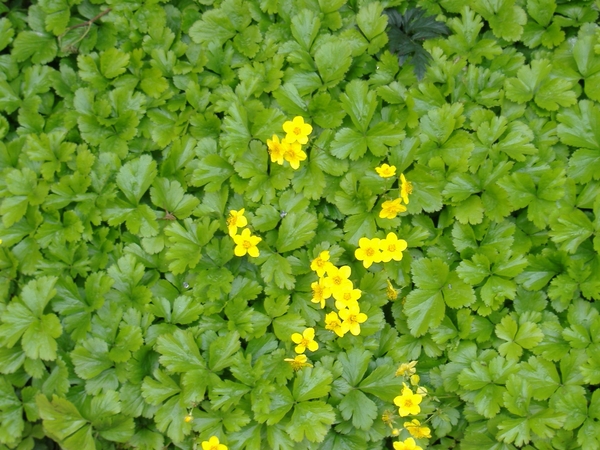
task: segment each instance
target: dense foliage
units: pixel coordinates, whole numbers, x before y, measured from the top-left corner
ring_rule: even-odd
[[[171,0],[41,0],[31,3],[1,0],[0,31],[0,449],[51,449],[54,441],[67,450],[126,448],[340,449],[426,448],[476,450],[600,448],[600,149],[600,37],[597,2],[582,0]],[[405,22],[388,25],[391,8]],[[412,47],[401,49],[397,39],[409,39]],[[285,137],[298,127],[296,144]]]

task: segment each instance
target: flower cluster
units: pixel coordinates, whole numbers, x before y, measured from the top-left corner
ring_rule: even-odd
[[[419,386],[420,378],[416,373],[416,361],[412,361],[407,363],[402,363],[397,370],[395,375],[404,377],[411,384],[413,388],[404,383],[401,395],[394,397],[394,403],[398,408],[398,413],[400,417],[414,416],[421,413],[421,407],[420,405],[427,394],[427,390],[423,387]],[[393,444],[395,450],[423,450],[414,439],[431,438],[431,432],[430,428],[424,425],[417,419],[413,419],[403,423],[403,427],[411,437]],[[393,427],[394,413],[386,411],[382,417],[382,421],[392,428],[392,435],[397,436],[401,434],[399,429]]]
[[[393,219],[400,213],[407,211],[406,205],[409,203],[409,196],[413,191],[412,183],[406,180],[404,174],[400,174],[399,181],[399,197],[393,200],[384,201],[379,216],[380,218]],[[389,178],[395,176],[397,167],[386,164],[382,164],[381,166],[374,168],[381,178]]]
[[[355,256],[357,260],[362,261],[365,268],[369,268],[374,263],[394,261],[398,261],[402,260],[403,256],[402,252],[407,249],[407,243],[404,239],[399,239],[395,233],[389,232],[385,239],[375,238],[371,239],[364,237],[359,240],[359,247],[355,251]]]
[[[271,162],[283,165],[284,160],[290,163],[290,166],[295,170],[299,168],[300,162],[305,160],[307,156],[301,147],[308,142],[308,136],[312,131],[312,126],[304,122],[303,117],[297,116],[291,121],[286,121],[283,125],[283,129],[287,134],[281,141],[277,135],[273,135],[272,139],[267,139],[267,145],[271,160]]]
[[[229,211],[229,216],[227,220],[228,231],[230,236],[232,237],[236,245],[234,249],[234,254],[240,257],[247,254],[253,257],[259,257],[259,251],[256,245],[263,239],[259,237],[252,235],[248,228],[244,228],[240,234],[237,234],[238,228],[246,227],[248,223],[247,219],[244,215],[245,209],[243,208],[238,211],[232,210]]]
[[[316,272],[319,280],[311,284],[313,295],[311,301],[320,304],[321,308],[325,307],[326,300],[332,297],[335,301],[335,307],[338,311],[333,311],[325,315],[326,329],[333,331],[341,338],[348,332],[356,336],[360,334],[360,324],[367,320],[366,314],[360,312],[358,300],[361,296],[361,289],[356,289],[350,279],[351,270],[349,266],[336,267],[329,261],[330,255],[328,251],[323,251],[311,262],[311,269]]]

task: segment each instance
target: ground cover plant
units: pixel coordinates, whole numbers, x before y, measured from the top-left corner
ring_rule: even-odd
[[[41,0],[34,3],[2,0],[0,10],[0,449],[99,449],[426,449],[600,449],[600,307],[600,37],[597,2],[578,0],[389,0],[193,0],[167,1]]]

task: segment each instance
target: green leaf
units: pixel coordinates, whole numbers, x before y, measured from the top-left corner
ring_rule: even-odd
[[[291,21],[290,28],[292,35],[305,51],[310,51],[313,43],[318,34],[321,24],[321,22],[315,12],[309,9],[301,9],[299,13],[294,16]]]
[[[592,223],[582,210],[575,208],[567,214],[562,214],[554,219],[551,223],[551,229],[549,234],[555,243],[560,244],[560,249],[568,252],[572,254],[576,252],[579,246],[594,233],[594,227]]]
[[[95,450],[96,448],[92,432],[92,428],[88,421],[84,419],[76,407],[69,401],[54,395],[51,402],[42,394],[36,395],[36,403],[46,432],[52,438],[61,443],[61,446],[67,450]]]
[[[55,314],[43,314],[46,306],[56,293],[54,287],[57,277],[42,277],[31,281],[22,289],[20,302],[17,298],[9,304],[1,315],[2,323],[0,327],[0,341],[4,347],[12,348],[17,341],[21,338],[21,344],[26,356],[32,359],[53,360],[57,359],[57,344],[56,340],[62,333],[62,327],[58,318]]]
[[[64,32],[69,22],[70,16],[70,5],[67,0],[42,0],[39,4],[42,10],[46,13],[45,22],[45,30],[51,32],[58,36]]]
[[[287,252],[299,248],[314,238],[317,225],[317,218],[308,212],[291,212],[284,217],[278,230],[278,235],[276,243],[277,250],[281,253]]]
[[[157,174],[156,163],[150,155],[142,155],[142,156],[125,164],[120,170],[116,178],[117,185],[133,205],[137,205],[143,195],[151,185]]]
[[[557,114],[557,119],[559,123],[557,127],[557,133],[562,143],[573,147],[600,150],[600,129],[597,127],[600,122],[600,107],[594,102],[587,100],[581,100],[575,107],[566,109]],[[578,177],[577,181],[582,182],[590,181],[591,177],[585,181]],[[570,174],[572,174],[572,165],[570,163]]]
[[[339,409],[342,416],[346,421],[352,419],[352,424],[355,428],[366,430],[370,429],[377,415],[377,405],[363,393],[359,390],[353,390],[346,394],[339,405]]]
[[[517,72],[517,78],[511,78],[506,81],[505,86],[505,90],[506,94],[509,99],[518,103],[523,103],[533,98],[536,104],[542,108],[552,111],[557,111],[559,106],[568,107],[576,104],[576,97],[575,92],[571,90],[572,85],[569,81],[559,78],[550,78],[550,74],[552,70],[552,66],[548,60],[541,59],[532,61],[530,67],[524,66]]]
[[[0,431],[0,444],[16,445],[22,438],[22,434],[25,427],[25,422],[23,419],[23,406],[20,400],[15,393],[13,388],[10,383],[5,377],[0,377],[0,422],[1,426]]]
[[[115,78],[125,72],[130,60],[130,55],[115,48],[111,48],[102,52],[100,56],[100,70],[104,77],[110,79]]]
[[[375,92],[370,90],[367,83],[362,80],[352,80],[346,87],[345,93],[340,96],[342,107],[350,117],[354,125],[359,132],[364,135],[372,119],[377,107],[377,98]]]
[[[142,395],[147,402],[153,405],[159,405],[164,404],[165,400],[170,398],[179,393],[181,389],[173,379],[159,369],[157,369],[152,373],[156,380],[147,376],[144,379],[142,386]]]
[[[361,6],[356,17],[356,21],[358,26],[366,38],[371,41],[381,34],[384,33],[387,26],[387,16],[383,14],[383,6],[378,2],[372,3]]]
[[[406,299],[404,310],[407,316],[408,325],[413,336],[421,336],[431,328],[435,328],[441,324],[445,313],[445,305],[456,308],[468,305],[475,301],[475,296],[471,287],[459,279],[457,273],[450,273],[448,265],[438,258],[432,259],[422,258],[413,262],[412,272],[413,276],[413,281],[418,288],[410,292]],[[464,280],[463,270],[459,273]],[[467,283],[473,280],[466,279]]]
[[[235,355],[240,350],[240,334],[234,331],[219,337],[212,342],[209,347],[208,367],[214,372],[218,372],[231,365]]]
[[[222,185],[234,172],[233,166],[220,156],[215,154],[211,154],[202,159],[193,173],[192,180],[192,184],[195,186],[206,186],[207,192],[212,192],[219,191]]]
[[[575,388],[563,389],[555,394],[550,401],[550,407],[555,411],[562,413],[566,415],[565,421],[562,427],[566,430],[572,430],[581,426],[588,417],[588,407],[584,388],[576,387]]]
[[[331,391],[333,377],[330,371],[322,367],[306,367],[297,373],[293,386],[292,395],[296,402],[303,402],[309,400],[321,398],[325,397]]]
[[[13,37],[15,33],[11,23],[9,19],[4,16],[0,21],[0,51],[5,49],[4,48],[11,42]]]
[[[16,110],[21,106],[21,99],[15,92],[11,85],[4,80],[0,79],[0,110],[4,111],[10,114]]]
[[[267,284],[274,282],[280,289],[293,289],[295,282],[295,278],[292,273],[292,268],[290,262],[284,257],[278,254],[270,254],[261,266],[261,275]]]
[[[331,427],[335,420],[335,413],[332,406],[322,401],[299,402],[294,408],[290,421],[286,428],[289,435],[295,442],[301,442],[304,438],[310,442],[319,442],[323,440]]]
[[[368,367],[372,355],[370,352],[359,347],[355,347],[350,350],[339,354],[338,359],[342,365],[343,369],[342,376],[351,386],[357,386],[362,379]]]
[[[348,158],[354,161],[364,156],[367,150],[367,137],[351,128],[342,128],[337,132],[334,140],[331,145],[331,154],[336,157],[342,159]]]
[[[75,373],[81,378],[85,380],[93,379],[112,367],[114,363],[109,356],[108,344],[104,341],[98,338],[88,338],[75,348],[70,354],[74,367]]]
[[[517,41],[521,36],[523,32],[523,26],[527,21],[527,14],[521,7],[515,5],[515,0],[501,0],[497,1],[487,0],[478,0],[472,3],[472,8],[487,20],[495,36],[510,41]]]
[[[411,334],[416,337],[421,336],[426,333],[429,329],[439,326],[444,318],[445,308],[444,300],[441,291],[433,290],[422,290],[418,289],[410,292],[406,299],[404,306],[404,311],[407,316],[407,321]]]
[[[178,181],[171,181],[166,178],[156,178],[150,191],[151,201],[157,206],[169,212],[179,219],[183,219],[189,216],[198,205],[200,203],[199,199],[186,193]]]
[[[390,364],[386,364],[378,367],[374,370],[360,383],[359,388],[362,391],[376,396],[385,402],[391,403],[393,399],[401,391],[403,379],[395,376],[396,367]]]
[[[44,64],[48,63],[54,59],[57,53],[57,47],[55,37],[48,33],[36,31],[23,31],[18,34],[13,43],[13,48],[12,55],[17,62],[22,62],[30,58],[34,64]]]
[[[458,377],[458,381],[463,388],[469,391],[463,398],[472,401],[478,413],[487,418],[491,418],[497,415],[501,407],[504,403],[503,399],[503,395],[506,390],[501,384],[505,383],[507,377],[511,374],[516,372],[518,367],[513,363],[507,362],[502,358],[498,356],[487,363],[473,362],[470,367],[462,371]]]
[[[483,58],[490,60],[502,53],[502,49],[494,39],[489,39],[481,38],[480,31],[483,27],[482,18],[466,6],[461,10],[462,20],[454,17],[448,21],[448,25],[455,33],[448,37],[447,41],[451,49],[461,56],[467,57],[469,62],[473,64],[480,64]]]
[[[188,331],[178,330],[172,334],[163,335],[158,338],[156,342],[156,350],[160,355],[159,362],[171,372],[184,372],[201,369],[205,369],[206,365],[192,334]]]
[[[187,267],[194,268],[200,260],[201,256],[201,248],[211,240],[219,226],[218,221],[210,221],[209,217],[204,217],[202,221],[194,221],[190,218],[184,219],[184,227],[178,223],[172,223],[167,226],[164,231],[169,240],[169,245],[166,255],[167,259],[171,261],[168,268],[175,274],[183,273]]]
[[[352,62],[351,50],[349,44],[338,38],[333,38],[318,47],[313,56],[324,87],[331,88],[337,85],[342,81]]]
[[[544,335],[537,325],[531,322],[523,322],[518,325],[511,316],[505,316],[500,323],[496,327],[496,335],[501,339],[508,341],[498,346],[499,353],[503,356],[507,356],[508,359],[518,360],[522,353],[523,349],[531,349],[544,339]]]
[[[531,414],[527,418],[512,419],[508,419],[501,422],[498,426],[499,431],[498,439],[509,444],[514,442],[516,445],[521,446],[531,441],[530,435],[531,431],[541,438],[552,438],[556,432],[551,429],[558,429],[563,425],[566,415],[556,412],[551,409],[544,409],[538,407],[534,409],[535,413]]]

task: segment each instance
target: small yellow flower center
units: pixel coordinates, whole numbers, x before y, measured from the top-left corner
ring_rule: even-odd
[[[411,182],[406,182],[406,186],[405,189],[408,194],[411,194],[413,191],[413,186]]]
[[[315,298],[321,298],[323,295],[323,288],[319,285],[317,285],[317,286],[313,288],[313,294]]]
[[[373,256],[375,252],[373,248],[368,248],[365,250],[365,254],[369,257]]]
[[[245,249],[248,249],[252,247],[252,243],[250,241],[246,240],[245,240],[242,245]]]
[[[315,262],[315,263],[317,267],[321,268],[325,265],[325,261],[320,258],[318,258]]]
[[[332,278],[332,282],[336,285],[341,285],[342,282],[342,278],[339,276],[335,276]]]
[[[358,323],[356,315],[351,314],[351,315],[348,316],[347,321],[348,322],[351,324],[356,324]]]
[[[343,296],[344,300],[351,300],[351,294],[349,292],[345,292]]]
[[[396,250],[396,245],[394,244],[389,244],[388,247],[388,251],[391,252],[395,252]]]
[[[407,408],[411,408],[413,405],[412,399],[405,399],[404,402],[404,407]]]
[[[300,127],[295,127],[293,131],[295,133],[293,134],[299,135],[303,132],[302,131]]]
[[[300,343],[301,346],[308,347],[308,346],[310,342],[307,338],[303,338],[301,342]]]
[[[227,225],[230,226],[235,226],[237,223],[237,217],[233,215],[230,215],[227,220]]]

